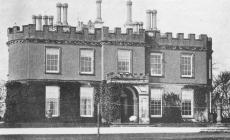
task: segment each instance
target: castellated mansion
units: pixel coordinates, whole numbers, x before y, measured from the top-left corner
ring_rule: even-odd
[[[162,33],[158,30],[156,20],[158,11],[146,9],[146,20],[145,25],[141,22],[133,22],[132,17],[132,0],[123,3],[127,5],[127,21],[124,21],[124,27],[120,28],[110,29],[105,25],[101,16],[101,12],[102,0],[96,0],[96,20],[85,23],[79,21],[77,26],[71,26],[68,22],[68,4],[56,3],[57,15],[55,23],[53,16],[32,15],[32,24],[24,25],[21,27],[15,26],[8,28],[9,72],[7,85],[6,110],[4,118],[6,122],[26,122],[65,123],[69,122],[78,124],[87,123],[93,124],[97,123],[97,118],[100,118],[101,123],[107,122],[110,124],[132,123],[137,124],[149,124],[159,122],[163,123],[172,118],[178,119],[177,122],[207,122],[209,117],[210,108],[210,93],[212,77],[212,39],[203,33],[197,38],[195,34],[190,34],[185,37],[183,33],[177,33],[175,38],[170,32]],[[121,28],[125,28],[126,32],[124,34]]]

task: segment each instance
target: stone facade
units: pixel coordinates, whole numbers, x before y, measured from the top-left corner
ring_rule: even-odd
[[[163,122],[162,116],[152,117],[152,98],[151,90],[155,88],[160,88],[164,90],[164,94],[173,92],[178,95],[182,100],[181,89],[193,89],[194,95],[192,106],[192,116],[188,118],[182,118],[186,121],[208,121],[209,101],[209,91],[212,79],[211,74],[212,74],[211,67],[209,62],[212,58],[212,39],[204,35],[200,35],[200,39],[196,39],[194,34],[190,34],[188,38],[184,38],[184,34],[179,33],[176,38],[172,38],[172,33],[166,33],[163,37],[159,30],[148,30],[140,29],[135,34],[132,28],[127,28],[126,33],[121,33],[121,28],[115,28],[113,33],[110,32],[108,27],[95,28],[94,33],[89,33],[88,29],[84,28],[80,31],[76,31],[76,27],[59,25],[43,25],[41,30],[36,28],[35,24],[23,25],[22,31],[18,25],[8,29],[9,65],[9,79],[7,87],[7,111],[5,117],[6,121],[46,121],[67,122],[90,123],[96,123],[97,113],[97,102],[106,110],[106,106],[114,106],[114,104],[119,104],[118,109],[120,116],[113,119],[110,118],[106,120],[115,123],[128,123],[133,116],[135,123],[146,123]],[[60,88],[59,103],[59,114],[54,117],[51,116],[47,117],[46,102],[46,86],[56,86]],[[94,87],[93,105],[90,107],[93,111],[91,116],[82,116],[80,112],[81,108],[81,87]],[[50,73],[46,71],[47,60],[46,53],[46,48],[55,48],[59,49],[59,71],[56,73]],[[92,73],[88,74],[81,73],[80,50],[93,50]],[[192,65],[192,77],[181,77],[181,54],[193,54]],[[151,53],[158,53],[162,54],[162,74],[157,76],[151,75]],[[122,50],[129,51],[131,57],[127,63],[129,63],[129,72],[119,72],[118,67],[118,51]],[[114,93],[105,94],[112,97],[101,97],[106,90],[101,85],[102,82],[120,88]],[[164,111],[164,101],[162,98],[161,103],[161,115]],[[106,115],[104,111],[101,116],[105,121]],[[108,100],[115,102],[103,101]],[[32,113],[35,109],[37,112]],[[118,96],[111,96],[115,94]]]

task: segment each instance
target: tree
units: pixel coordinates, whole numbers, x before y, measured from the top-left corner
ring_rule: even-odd
[[[222,109],[227,107],[228,108],[229,108],[229,104],[230,90],[230,72],[228,71],[224,71],[226,72],[221,72],[215,79],[214,77],[213,86],[213,91],[212,102],[215,108],[219,105],[217,104],[221,105],[221,107]],[[224,117],[229,117],[230,115],[230,113],[226,113],[226,112],[221,114],[224,118],[223,114],[227,115]]]
[[[229,92],[230,94],[230,72],[226,71],[225,72],[221,72],[215,79],[214,77],[213,86],[213,103],[217,103],[218,102],[222,103],[223,99],[229,98],[228,97]]]
[[[163,118],[162,116],[164,122],[169,123],[177,123],[182,121],[181,110],[181,106],[180,108],[181,101],[178,94],[173,93],[173,92],[169,93],[164,94],[164,98],[165,104],[164,102],[165,106],[164,104],[165,108],[164,106]]]
[[[0,80],[0,118],[2,118],[5,112],[5,103],[6,93],[5,82],[2,80]]]

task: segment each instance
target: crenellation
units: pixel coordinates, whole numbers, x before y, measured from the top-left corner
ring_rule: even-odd
[[[179,40],[183,40],[184,38],[184,33],[177,33],[177,37]]]
[[[193,40],[197,39],[195,38],[195,34],[190,34],[192,33],[188,34],[188,39]]]
[[[89,32],[88,28],[83,28],[83,34],[85,38],[83,39],[85,40],[89,40]]]
[[[168,40],[171,40],[172,38],[172,32],[166,32],[166,36]]]
[[[73,34],[76,32],[76,27],[70,27],[70,33]]]
[[[45,32],[49,32],[49,27],[51,26],[47,25],[43,25],[43,31]]]
[[[18,26],[13,26],[13,33],[21,32],[20,31],[20,27]]]
[[[208,41],[212,42],[212,38],[210,37],[208,37]]]
[[[161,38],[161,33],[157,31],[156,33],[155,31],[155,36],[156,40],[160,40]]]
[[[56,26],[58,34],[59,33],[63,33],[63,26]]]
[[[205,41],[207,41],[208,38],[206,34],[201,34],[200,36],[199,34],[199,39]]]
[[[116,27],[115,30],[115,34],[117,35],[121,35],[121,28]]]
[[[127,28],[126,31],[127,35],[132,35],[133,33],[133,29],[131,28]]]
[[[94,41],[111,41],[134,42],[143,42],[144,44],[145,38],[146,36],[151,39],[151,38],[155,40],[161,45],[185,46],[194,46],[201,47],[206,46],[208,39],[207,35],[203,34],[199,35],[199,39],[196,39],[195,34],[188,34],[188,38],[184,38],[184,33],[177,33],[177,37],[173,37],[173,35],[171,32],[167,32],[163,35],[160,31],[146,31],[143,29],[139,29],[139,33],[134,33],[132,28],[127,28],[125,33],[122,33],[122,29],[118,27],[114,28],[114,32],[109,32],[109,27],[95,28],[93,33],[89,33],[89,28],[84,28],[80,31],[76,31],[76,27],[68,26],[61,26],[43,25],[43,26],[42,30],[36,30],[36,25],[34,24],[23,25],[21,32],[19,26],[15,26],[11,28],[8,28],[8,34],[9,40],[24,39],[29,38],[48,39],[53,40],[51,39],[71,40]]]
[[[188,37],[186,38],[184,37],[184,33],[177,33],[175,38],[174,36],[173,38],[173,34],[171,32],[167,32],[164,34],[160,33],[160,31],[147,31],[145,35],[146,35],[148,41],[147,42],[151,43],[152,41],[156,41],[159,45],[176,46],[181,46],[202,47],[206,47],[206,46],[208,39],[207,35],[203,34],[200,35],[198,40],[197,38],[196,40],[195,34],[188,34]]]

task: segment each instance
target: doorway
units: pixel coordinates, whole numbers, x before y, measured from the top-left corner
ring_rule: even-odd
[[[138,109],[137,104],[137,99],[136,94],[134,90],[130,88],[125,88],[122,92],[120,98],[120,103],[121,123],[125,123],[129,122],[129,118],[132,116],[134,116],[139,117],[137,116],[138,112],[137,114]]]

